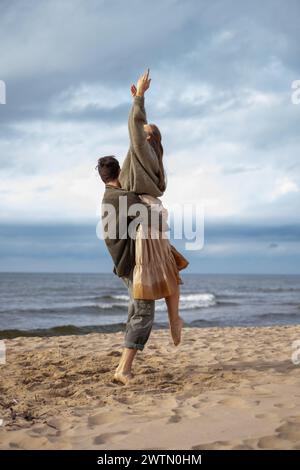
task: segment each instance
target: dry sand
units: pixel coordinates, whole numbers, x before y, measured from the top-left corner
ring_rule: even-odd
[[[229,328],[185,329],[181,346],[177,348],[171,345],[168,330],[154,331],[144,352],[138,354],[134,370],[135,378],[132,384],[125,386],[112,383],[111,378],[120,357],[123,333],[43,338],[19,338],[7,341],[7,364],[0,366],[0,416],[5,422],[0,428],[0,449],[246,449],[300,449],[300,367],[291,363],[292,341],[300,339],[300,326],[280,326],[264,328]]]

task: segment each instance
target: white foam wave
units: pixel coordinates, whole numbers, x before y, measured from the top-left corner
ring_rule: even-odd
[[[180,303],[179,308],[182,310],[196,309],[201,308],[205,308],[213,306],[217,303],[216,298],[213,294],[209,293],[199,293],[195,294],[184,294],[180,296]],[[117,300],[120,302],[114,302],[110,303],[104,302],[97,303],[97,307],[104,309],[111,309],[117,307],[122,307],[126,306],[129,300],[129,296],[124,294],[125,295],[112,295],[113,300]],[[156,311],[165,311],[167,310],[164,298],[156,301]]]

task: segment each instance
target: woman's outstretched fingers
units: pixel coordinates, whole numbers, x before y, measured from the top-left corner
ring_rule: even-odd
[[[150,70],[148,67],[147,71],[139,77],[137,84],[137,90],[136,94],[139,96],[144,94],[145,91],[149,88],[151,79],[149,79],[149,74]]]
[[[141,77],[144,81],[148,81],[149,73],[149,72],[150,71],[148,67],[147,71],[144,72],[144,75],[143,73]]]

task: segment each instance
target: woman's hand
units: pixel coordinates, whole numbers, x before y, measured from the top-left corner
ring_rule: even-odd
[[[137,92],[137,89],[135,85],[133,83],[131,86],[131,91],[132,97],[135,97]]]
[[[149,77],[149,67],[147,71],[147,72],[140,76],[137,83],[136,92],[134,96],[144,96],[145,91],[150,87],[151,78],[150,80]]]

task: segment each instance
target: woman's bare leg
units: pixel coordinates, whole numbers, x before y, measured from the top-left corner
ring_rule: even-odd
[[[169,321],[171,333],[172,338],[175,346],[179,345],[181,338],[181,332],[183,325],[183,321],[179,315],[179,305],[180,289],[178,284],[176,292],[170,296],[165,298],[166,304],[167,304]]]
[[[137,349],[134,349],[124,348],[120,361],[115,373],[114,377],[114,381],[120,382],[124,384],[128,384],[133,377],[132,373],[131,372],[132,364],[135,356],[137,352]]]

